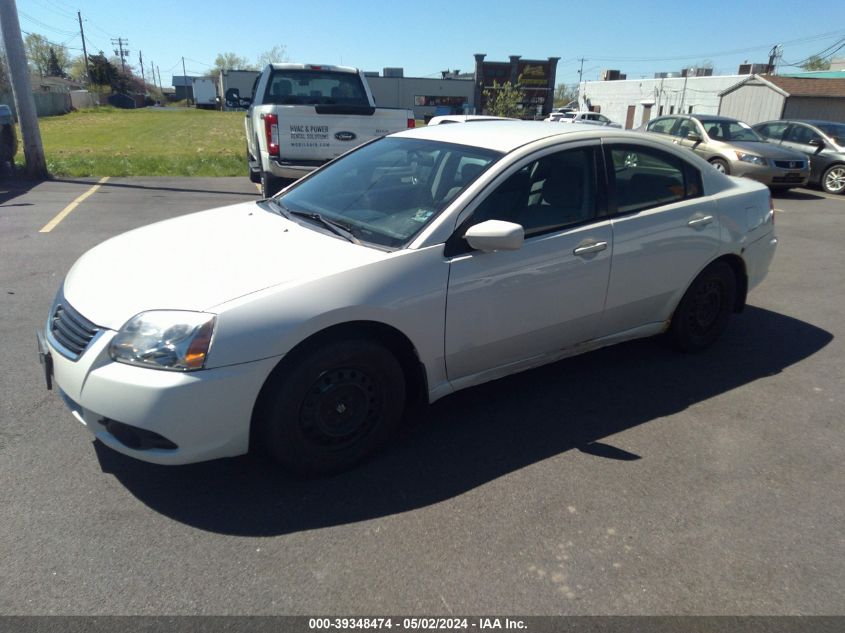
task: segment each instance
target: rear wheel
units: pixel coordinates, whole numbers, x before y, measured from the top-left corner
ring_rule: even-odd
[[[821,180],[821,186],[825,192],[833,194],[840,194],[845,193],[845,165],[839,164],[829,167],[824,173]]]
[[[707,348],[720,336],[727,326],[734,305],[736,294],[736,279],[732,268],[724,262],[714,262],[699,274],[685,293],[672,318],[669,334],[675,346],[684,352],[697,352]]]
[[[714,158],[709,161],[714,168],[721,173],[728,175],[730,172],[727,162],[725,160],[718,158]]]
[[[266,171],[260,171],[260,177],[261,193],[263,198],[268,198],[274,195],[283,188],[283,180]]]
[[[391,352],[377,343],[367,340],[345,340],[330,343],[290,360],[288,367],[276,373],[265,388],[258,423],[258,439],[274,458],[289,470],[308,475],[322,475],[347,469],[374,452],[389,438],[401,419],[405,402],[405,381],[401,366]]]

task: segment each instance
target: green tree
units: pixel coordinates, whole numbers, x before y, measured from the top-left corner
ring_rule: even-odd
[[[272,48],[264,52],[259,55],[257,65],[260,70],[269,64],[274,63],[282,63],[288,61],[287,50],[285,45],[277,45]]]
[[[66,73],[62,68],[55,50],[51,47],[49,50],[49,56],[47,70],[47,75],[53,77],[65,77]]]
[[[579,84],[564,84],[562,83],[557,85],[554,94],[553,107],[561,107],[566,106],[573,102],[577,102],[579,90]]]
[[[497,116],[518,118],[522,113],[522,106],[525,96],[524,91],[521,86],[522,76],[520,76],[515,84],[508,82],[500,84],[494,80],[492,87],[484,90],[482,94],[486,102],[486,110],[492,115]]]
[[[24,45],[28,62],[32,73],[42,76],[51,76],[51,56],[55,60],[55,66],[60,72],[57,76],[64,76],[70,64],[70,57],[65,46],[53,44],[46,38],[39,34],[32,33],[25,36]]]
[[[249,63],[247,59],[232,52],[225,53],[218,54],[214,63],[214,74],[219,74],[220,71],[225,70],[256,70],[255,66]]]
[[[804,71],[826,71],[830,69],[831,63],[830,61],[815,55],[813,55],[807,59],[805,63],[800,66]]]
[[[89,70],[92,83],[103,86],[108,86],[113,89],[118,82],[118,71],[113,64],[112,65],[101,50],[98,54],[89,56]]]
[[[66,72],[70,78],[78,82],[84,83],[88,81],[85,65],[84,57],[80,55],[71,60]]]

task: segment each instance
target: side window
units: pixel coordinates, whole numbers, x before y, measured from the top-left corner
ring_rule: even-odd
[[[670,133],[674,123],[674,119],[668,118],[662,118],[650,122],[647,127],[647,131],[657,133],[668,134]]]
[[[785,139],[784,140],[800,144],[808,144],[815,139],[821,140],[821,137],[811,129],[802,125],[792,125],[788,131]]]
[[[788,124],[784,122],[778,122],[776,123],[771,123],[760,126],[758,132],[764,137],[775,140],[781,140]]]
[[[526,237],[554,231],[572,225],[588,221],[596,216],[596,182],[595,153],[592,148],[580,148],[561,152],[544,157],[530,163],[512,175],[489,195],[474,212],[471,224],[493,219],[513,222],[523,226]]]
[[[629,145],[615,145],[609,148],[611,166],[615,181],[617,208],[617,213],[627,213],[639,211],[702,195],[701,174],[696,168],[679,158],[658,149]]]
[[[696,124],[690,119],[683,119],[675,132],[675,136],[685,139],[690,133],[697,133]]]

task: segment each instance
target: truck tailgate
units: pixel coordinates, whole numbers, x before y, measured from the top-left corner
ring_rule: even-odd
[[[309,160],[333,158],[371,139],[407,128],[407,111],[376,108],[371,115],[320,114],[317,107],[289,106],[276,106],[279,122],[280,157],[285,161]]]

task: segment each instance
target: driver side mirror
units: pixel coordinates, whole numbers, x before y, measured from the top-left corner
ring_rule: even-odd
[[[695,142],[700,142],[702,141],[702,137],[696,132],[690,131],[692,132],[688,132],[686,139]]]
[[[463,237],[473,249],[485,252],[518,250],[523,247],[524,237],[524,229],[520,224],[498,220],[488,220],[470,227]]]
[[[816,148],[818,152],[825,148],[825,142],[820,138],[811,138],[808,142],[808,144]]]

